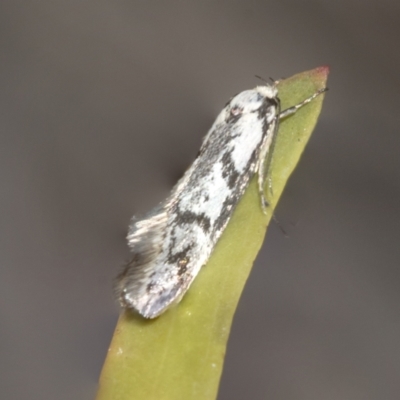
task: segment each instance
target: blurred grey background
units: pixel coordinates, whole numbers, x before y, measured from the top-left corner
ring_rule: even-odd
[[[400,2],[387,0],[227,1],[139,1],[107,0],[33,1],[3,0],[0,5],[0,160],[1,164],[0,391],[1,399],[91,399],[119,312],[111,290],[113,278],[128,255],[125,235],[130,216],[145,212],[162,200],[196,154],[202,138],[227,100],[234,94],[260,83],[253,75],[278,78],[327,64],[331,67],[328,92],[319,124],[300,163],[286,189],[276,213],[289,238],[285,238],[277,224],[272,224],[245,290],[234,323],[218,399],[331,400],[399,399],[400,385],[399,150]]]

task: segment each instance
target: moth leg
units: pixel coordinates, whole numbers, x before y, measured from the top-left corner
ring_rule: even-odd
[[[297,112],[298,109],[309,103],[313,100],[318,96],[328,90],[328,88],[322,88],[317,91],[312,95],[306,99],[295,105],[286,109],[286,110],[281,111],[279,115],[279,119],[282,119],[293,114]]]
[[[260,160],[257,168],[258,178],[258,188],[261,200],[261,206],[265,215],[266,213],[266,209],[269,205],[269,204],[265,197],[264,190],[265,182],[268,181],[268,188],[272,197],[273,194],[272,182],[270,172],[270,167],[271,163],[280,120],[297,112],[298,109],[309,103],[322,93],[326,92],[329,88],[322,88],[306,99],[301,102],[278,113],[274,123],[267,133],[265,142],[263,144],[260,153]]]
[[[268,146],[263,146],[260,153],[260,160],[257,167],[258,183],[258,190],[260,198],[261,203],[261,207],[264,214],[266,214],[266,210],[269,204],[265,196],[264,188],[266,180],[268,180],[268,185],[271,189],[271,182],[270,178],[266,176],[267,172],[266,164],[267,162]]]
[[[272,182],[270,174],[270,167],[274,149],[279,123],[279,119],[276,117],[271,123],[269,127],[260,151],[259,157],[259,161],[256,168],[258,177],[258,189],[261,201],[261,207],[264,214],[267,214],[266,210],[270,205],[266,198],[264,189],[266,181],[268,181],[268,188],[271,195],[273,194],[272,186]]]

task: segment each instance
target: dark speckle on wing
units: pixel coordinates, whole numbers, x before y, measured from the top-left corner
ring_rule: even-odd
[[[235,168],[234,163],[231,156],[231,152],[230,151],[226,151],[221,160],[224,166],[222,174],[223,178],[227,181],[228,186],[231,190],[234,189],[239,178],[239,174]]]
[[[179,224],[185,224],[189,225],[195,222],[202,228],[207,232],[209,231],[211,222],[209,217],[208,217],[204,214],[197,214],[193,212],[185,210],[187,211],[179,212],[176,221],[179,221]]]
[[[187,260],[189,259],[188,254],[192,248],[194,246],[191,244],[187,246],[183,249],[183,250],[176,253],[174,253],[170,252],[167,259],[167,263],[169,264],[173,264],[178,263],[183,261],[181,260]]]

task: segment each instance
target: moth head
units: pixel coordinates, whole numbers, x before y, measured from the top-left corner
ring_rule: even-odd
[[[240,93],[235,96],[231,99],[227,105],[227,110],[229,114],[228,119],[234,119],[240,117],[240,115],[258,112],[261,110],[265,110],[267,105],[276,105],[277,101],[277,90],[275,86],[271,85],[265,85],[263,86],[259,86],[252,90],[247,90]]]

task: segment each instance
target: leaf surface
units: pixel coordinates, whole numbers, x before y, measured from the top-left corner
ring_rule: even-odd
[[[254,261],[262,245],[271,215],[288,179],[295,167],[314,128],[321,109],[324,95],[321,95],[293,115],[281,121],[270,170],[272,182],[273,195],[266,193],[270,203],[267,216],[262,213],[255,179],[253,178],[216,247],[208,263],[204,266],[181,302],[154,320],[147,320],[129,312],[122,312],[111,343],[101,375],[97,400],[180,400],[208,400],[216,398],[232,321],[238,302]],[[300,102],[325,86],[329,69],[325,66],[293,76],[279,83],[278,87],[282,110]]]

